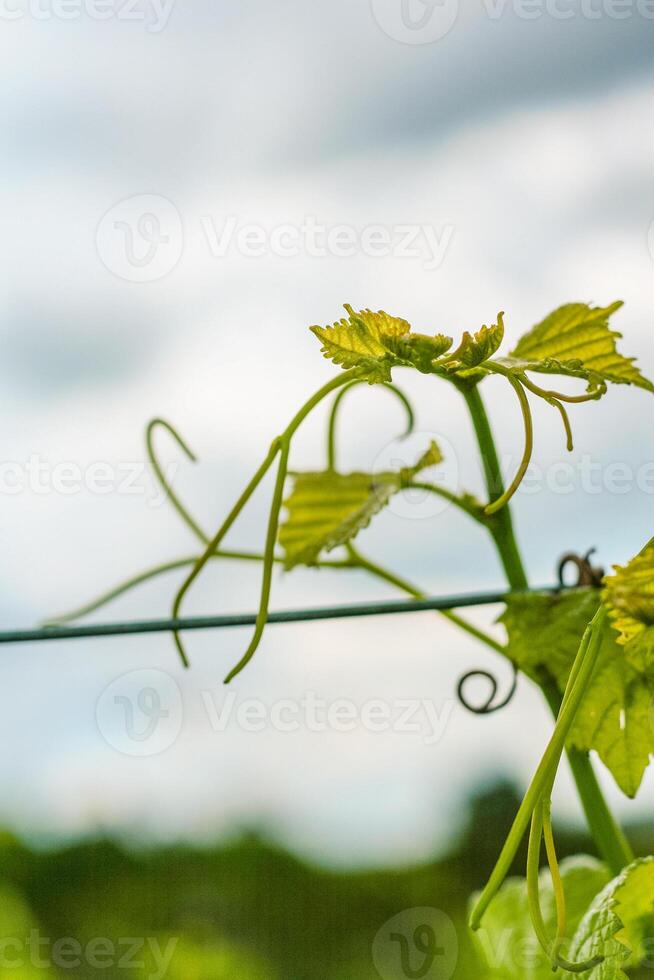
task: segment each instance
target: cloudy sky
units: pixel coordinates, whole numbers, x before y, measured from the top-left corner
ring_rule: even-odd
[[[610,0],[443,0],[339,0],[312,6],[298,0],[186,3],[1,0],[0,22],[2,134],[2,414],[2,623],[24,626],[82,602],[135,571],[197,551],[198,543],[160,499],[144,468],[144,426],[155,415],[173,421],[200,457],[193,467],[161,432],[160,446],[177,488],[207,532],[217,527],[278,431],[312,391],[333,375],[307,325],[336,320],[343,302],[396,312],[421,330],[457,335],[506,311],[508,344],[562,301],[627,301],[616,322],[623,346],[654,377],[654,130],[654,7]],[[46,836],[107,830],[139,836],[208,838],[242,825],[265,825],[300,850],[330,861],[399,861],[421,856],[448,837],[464,795],[501,772],[526,781],[551,727],[538,693],[524,683],[510,709],[487,720],[470,717],[452,699],[459,674],[473,666],[507,668],[430,613],[397,618],[270,628],[252,666],[227,690],[220,681],[248,642],[245,630],[189,636],[193,670],[183,673],[167,636],[5,648],[1,822]],[[595,546],[604,567],[628,557],[652,534],[652,400],[645,392],[622,389],[574,412],[576,452],[566,461],[558,417],[535,405],[537,489],[516,499],[516,519],[532,582],[551,582],[558,555]],[[434,593],[500,587],[503,576],[488,542],[457,515],[417,501],[399,501],[360,539],[367,552]],[[403,424],[397,407],[383,391],[358,391],[342,416],[342,467],[368,468],[438,438],[446,451],[449,485],[482,490],[469,423],[455,393],[432,380],[405,380],[418,409],[419,436],[407,447],[394,441]],[[391,596],[391,589],[355,573],[301,571],[274,579],[274,607]],[[258,570],[233,564],[209,569],[188,598],[188,613],[249,610],[257,600]],[[102,612],[102,618],[166,615],[180,573],[149,584]],[[509,473],[521,445],[512,393],[490,382],[487,394]],[[265,482],[229,538],[232,547],[260,548],[271,486]],[[309,420],[294,448],[294,467],[321,467],[324,416]],[[341,698],[356,708],[354,723],[316,724],[309,703],[331,706]],[[625,816],[651,806],[654,782],[650,777],[637,804],[623,802],[607,780],[608,793]],[[372,731],[371,701],[395,718],[395,731]],[[291,732],[270,715],[288,700],[300,721]],[[564,775],[558,806],[575,816],[575,798]],[[406,701],[413,703],[412,725],[397,723]],[[479,623],[491,623],[498,609],[474,613]],[[616,489],[616,464],[632,475]]]

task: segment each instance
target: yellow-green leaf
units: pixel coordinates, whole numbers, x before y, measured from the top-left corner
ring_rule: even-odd
[[[592,858],[581,855],[561,862],[561,875],[568,906],[567,937],[563,938],[561,951],[567,960],[577,964],[599,960],[596,966],[582,974],[585,980],[627,980],[627,971],[644,963],[651,955],[651,928],[654,911],[654,857],[636,860],[612,880],[605,866]],[[481,976],[490,980],[545,980],[553,975],[550,959],[537,942],[530,919],[526,881],[520,878],[511,878],[506,881],[489,906],[482,925],[475,935],[476,944],[486,968]],[[550,870],[543,870],[540,875],[539,889],[544,924],[549,935],[554,937],[557,919]]]
[[[604,602],[608,605],[614,628],[618,631],[618,642],[625,647],[625,654],[630,661],[641,667],[647,664],[654,664],[654,546],[650,545],[625,566],[614,566],[614,574],[605,578]]]
[[[427,450],[414,466],[395,471],[372,474],[358,472],[343,474],[334,471],[295,473],[292,492],[284,502],[288,514],[279,531],[279,543],[284,552],[284,565],[289,569],[299,564],[314,565],[321,553],[347,543],[369,524],[373,516],[385,507],[393,495],[406,486],[417,473],[442,461],[442,456],[436,444],[432,442]]]
[[[654,733],[650,711],[654,669],[641,663],[640,667],[626,657],[624,648],[618,645],[615,629],[606,625],[597,666],[576,716],[569,738],[570,744],[584,751],[595,750],[613,775],[619,787],[629,798],[636,795],[654,748]],[[526,673],[538,682],[554,680],[562,694],[585,628],[596,612],[601,600],[599,590],[585,589],[555,595],[539,593],[512,597],[500,619],[508,633],[507,655]]]
[[[499,312],[497,318],[497,323],[490,326],[483,325],[481,329],[472,335],[467,330],[463,335],[460,345],[447,359],[447,366],[459,369],[470,369],[476,367],[491,357],[499,348],[503,340],[504,332],[503,313]]]
[[[372,383],[378,383],[391,380],[390,370],[396,360],[388,344],[391,339],[399,337],[409,332],[411,328],[407,322],[399,318],[392,317],[381,311],[376,313],[366,310],[356,314],[351,307],[346,306],[349,316],[328,327],[312,326],[311,330],[321,341],[324,355],[345,369],[360,368],[362,376]]]
[[[627,980],[626,970],[637,966],[649,956],[649,932],[654,914],[654,858],[648,857],[634,862],[600,892],[579,925],[572,943],[569,956],[574,961],[583,961],[603,956],[603,961],[592,970],[583,974],[587,980]]]
[[[392,342],[392,347],[402,363],[409,363],[422,373],[433,374],[435,362],[452,346],[452,338],[441,334],[430,336],[419,333],[411,333],[402,337],[396,342]]]
[[[411,327],[405,319],[391,316],[383,311],[373,312],[369,310],[354,311],[352,307],[346,304],[347,317],[328,327],[316,326],[311,327],[312,332],[321,340],[323,355],[346,369],[359,368],[362,378],[372,384],[391,381],[391,368],[398,366],[414,367],[424,373],[432,373],[434,362],[451,347],[452,339],[441,334],[433,336],[411,332]]]
[[[523,878],[508,878],[491,903],[484,917],[481,928],[474,934],[475,945],[486,968],[481,975],[482,980],[550,980],[553,976],[550,960],[537,941],[530,918],[526,882]],[[560,869],[566,896],[568,937],[573,934],[594,899],[610,880],[610,874],[605,866],[590,856],[581,855],[562,860]],[[549,934],[555,935],[557,919],[551,876],[548,870],[543,870],[540,875],[539,891],[543,918]],[[567,943],[562,952],[567,955]]]
[[[591,389],[600,389],[606,382],[633,384],[654,392],[654,385],[644,377],[634,363],[634,359],[623,356],[617,351],[616,342],[622,335],[609,329],[609,317],[623,305],[620,300],[606,307],[593,307],[584,303],[572,303],[561,306],[525,335],[503,364],[517,371],[531,371],[567,375],[585,378]]]

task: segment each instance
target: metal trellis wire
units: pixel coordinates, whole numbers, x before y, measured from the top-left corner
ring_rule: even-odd
[[[214,615],[171,619],[158,619],[76,625],[48,626],[31,629],[19,629],[0,631],[0,644],[10,644],[84,638],[92,638],[194,630],[206,630],[250,626],[256,623],[256,613]],[[271,612],[266,619],[269,624],[289,623],[444,610],[503,603],[511,596],[540,592],[555,593],[566,587],[560,584],[514,592],[503,590],[469,593],[412,600],[390,600]]]

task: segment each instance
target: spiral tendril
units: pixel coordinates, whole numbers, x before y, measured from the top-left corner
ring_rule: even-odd
[[[471,713],[478,715],[487,715],[492,714],[506,707],[512,700],[517,690],[518,680],[518,667],[512,663],[513,675],[512,682],[509,690],[501,701],[494,703],[499,689],[499,682],[495,675],[485,669],[475,669],[467,672],[460,679],[457,686],[457,697],[462,706]],[[466,697],[465,688],[469,681],[478,678],[482,678],[490,683],[491,688],[490,693],[482,704],[474,704]]]

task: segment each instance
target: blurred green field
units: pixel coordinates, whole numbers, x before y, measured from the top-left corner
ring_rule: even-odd
[[[519,797],[509,785],[499,785],[472,801],[461,817],[462,833],[447,854],[432,862],[400,870],[332,871],[310,865],[251,833],[207,849],[185,845],[129,850],[108,841],[84,842],[56,850],[31,847],[6,834],[0,841],[0,922],[2,933],[0,977],[35,978],[87,977],[192,980],[380,980],[371,955],[376,934],[389,919],[407,910],[429,906],[445,912],[454,922],[459,946],[455,980],[477,980],[484,975],[463,921],[469,894],[484,882],[517,807]],[[592,850],[587,840],[561,826],[557,830],[562,854]],[[632,830],[640,854],[652,849],[647,830]]]

